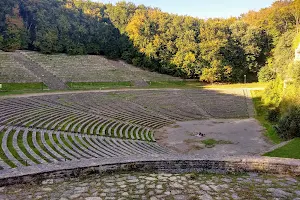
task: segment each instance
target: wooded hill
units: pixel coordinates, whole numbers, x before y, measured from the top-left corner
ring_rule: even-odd
[[[23,49],[34,50],[49,54],[55,53],[104,55],[113,59],[122,59],[137,66],[172,75],[187,78],[199,78],[204,81],[211,82],[219,81],[228,82],[241,82],[246,74],[250,80],[257,80],[257,74],[263,66],[272,61],[272,50],[278,42],[281,35],[290,30],[299,29],[300,7],[300,1],[276,1],[273,5],[258,12],[251,11],[238,18],[220,19],[200,19],[187,16],[180,16],[163,12],[156,8],[152,8],[141,5],[137,6],[131,3],[121,2],[115,5],[98,3],[84,0],[0,0],[0,48],[5,51],[13,51],[17,49]]]

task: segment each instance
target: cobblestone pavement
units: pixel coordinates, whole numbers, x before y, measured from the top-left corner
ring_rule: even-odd
[[[209,174],[198,174],[194,173],[186,174],[160,174],[138,173],[123,173],[121,174],[91,175],[83,179],[78,178],[66,180],[60,179],[51,179],[43,181],[41,184],[8,186],[0,188],[0,199],[58,199],[62,200],[73,199],[93,200],[136,199],[148,199],[152,200],[171,199],[177,200],[184,199],[190,200],[203,199],[207,200],[212,199],[285,199],[300,200],[300,178],[269,175],[247,174],[231,175]]]

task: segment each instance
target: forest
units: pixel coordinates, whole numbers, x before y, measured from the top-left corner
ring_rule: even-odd
[[[300,15],[295,7],[297,3],[290,1],[277,1],[270,7],[257,12],[251,11],[237,18],[221,19],[202,19],[165,13],[159,9],[131,3],[121,2],[114,5],[100,3],[84,0],[1,0],[0,5],[0,48],[5,51],[13,51],[17,49],[26,49],[40,51],[44,53],[90,54],[103,55],[113,59],[122,59],[136,66],[146,68],[155,71],[185,78],[199,78],[203,81],[210,82],[240,82],[244,80],[244,75],[248,76],[248,81],[256,81],[258,73],[262,67],[266,66],[274,48],[283,34],[298,27]]]

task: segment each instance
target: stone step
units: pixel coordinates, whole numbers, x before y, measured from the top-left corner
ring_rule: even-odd
[[[121,148],[120,148],[113,143],[112,143],[110,138],[105,138],[104,140],[106,141],[108,146],[115,151],[113,151],[117,156],[122,157],[120,156],[125,156],[129,155],[129,152],[124,150]]]
[[[51,131],[52,132],[48,132],[48,134],[50,141],[56,152],[60,152],[58,153],[63,156],[63,158],[68,160],[72,160],[77,159],[72,155],[68,153],[70,152],[65,151],[65,148],[67,148],[67,146],[63,144],[62,143],[62,147],[61,147],[55,142],[53,137],[55,134],[55,136],[57,135],[55,131],[55,133]]]
[[[82,155],[83,153],[84,157],[88,158],[92,158],[93,156],[93,154],[89,152],[89,150],[78,141],[82,141],[76,136],[79,134],[74,134],[72,133],[67,135],[70,136],[72,140],[72,142],[80,151]]]
[[[144,142],[140,141],[136,141],[135,145],[139,148],[143,149],[147,149],[149,152],[153,152],[157,153],[162,151],[161,150],[156,148],[157,147],[153,147],[151,144],[151,143]]]
[[[131,150],[132,153],[138,155],[148,155],[146,152],[142,151],[140,150],[142,149],[137,149],[137,148],[130,144],[125,142],[126,141],[121,139],[114,142],[118,142],[120,145],[121,146],[124,148]]]
[[[60,79],[54,75],[50,72],[46,70],[38,64],[36,63],[24,54],[21,52],[17,52],[13,54],[15,60],[21,64],[35,75],[40,79],[47,85],[49,89],[56,90],[63,90],[68,89],[68,86]]]
[[[20,157],[21,158],[27,163],[25,164],[31,165],[35,165],[36,163],[34,162],[23,153],[18,144],[18,140],[17,139],[20,132],[20,129],[18,129],[14,132],[13,137],[13,146],[16,151]]]
[[[90,132],[89,130],[94,126],[92,125],[98,124],[96,123],[100,121],[100,119],[95,119],[92,121],[84,127],[83,132],[85,134],[93,134],[91,133]]]
[[[77,115],[73,115],[68,113],[63,113],[60,115],[56,116],[56,118],[55,119],[47,120],[48,121],[44,123],[44,125],[42,124],[38,126],[41,128],[51,130],[56,130],[57,127],[58,129],[58,124],[71,118],[71,117],[75,117]]]
[[[42,131],[40,132],[39,132],[41,140],[41,141],[43,145],[47,150],[49,152],[59,161],[65,161],[65,158],[62,156],[56,151],[50,147],[46,141],[45,136],[45,134],[48,134],[44,132],[46,131]]]
[[[85,142],[81,134],[76,134],[76,136],[84,146],[81,147],[92,157],[97,158],[99,155],[96,153],[95,152],[93,148],[90,148],[90,145]],[[71,137],[75,137],[73,135],[73,133]]]
[[[11,168],[6,162],[1,159],[0,160],[0,167],[3,169],[10,169]],[[4,130],[4,126],[0,126],[0,132],[2,135],[3,133],[1,133],[3,130]]]
[[[48,113],[43,113],[42,116],[36,116],[32,119],[31,123],[32,121],[31,127],[34,127],[43,128],[47,127],[49,123],[51,123],[59,117],[57,116],[62,116],[63,114],[65,118],[65,112],[61,111],[51,111]],[[25,124],[30,122],[26,122],[22,124]]]
[[[100,157],[110,157],[112,156],[108,156],[107,152],[100,146],[98,146],[98,144],[93,140],[93,136],[85,136],[85,138],[89,144],[95,151],[99,156]]]
[[[8,159],[9,160],[13,163],[18,167],[24,166],[23,165],[23,164],[13,156],[8,147],[7,140],[8,142],[9,133],[10,135],[13,129],[10,126],[4,133],[2,140],[2,144],[1,147],[5,155]]]
[[[126,124],[122,124],[122,125],[119,131],[120,138],[124,138],[125,137],[125,133],[124,135],[123,132],[124,134],[127,127],[128,126],[130,125]]]
[[[107,131],[109,137],[112,137],[113,136],[113,132],[115,131],[111,131],[119,125],[120,124],[116,121],[110,126],[109,127]]]
[[[142,152],[146,154],[146,155],[150,155],[154,153],[153,149],[149,148],[147,143],[144,143],[144,145],[140,145],[138,142],[138,141],[125,140],[124,143],[128,145],[133,147],[133,148],[138,150],[141,153]]]
[[[120,123],[115,127],[114,132],[113,134],[115,138],[119,138],[119,134],[118,134],[120,130],[120,127],[124,124]]]
[[[146,131],[144,134],[147,141],[152,141],[152,140],[149,134],[150,132],[149,128],[148,130],[147,128]]]
[[[101,121],[101,122],[98,126],[97,124],[97,128],[95,132],[96,135],[102,135],[102,132],[100,133],[101,128],[105,127],[106,125],[107,124],[111,122],[108,120],[105,120]]]
[[[139,127],[135,126],[130,130],[130,139],[134,139],[132,140],[136,139],[136,137],[134,133],[138,128]]]
[[[76,147],[75,144],[72,143],[76,143],[74,141],[70,141],[70,139],[68,137],[69,134],[67,133],[61,133],[61,136],[62,134],[65,140],[72,149],[74,153],[73,155],[74,155],[78,158],[90,158],[90,155],[87,154],[82,150]]]
[[[120,155],[114,151],[116,150],[114,149],[108,145],[108,144],[105,139],[105,137],[98,137],[94,138],[94,140],[95,141],[100,144],[98,145],[103,148],[105,151],[105,152],[109,153],[111,157],[117,157]]]
[[[60,120],[57,120],[54,124],[53,123],[51,127],[50,124],[45,126],[45,129],[56,130],[60,129],[59,128],[59,125],[62,123],[67,121],[70,120],[74,119],[76,116],[77,115],[71,114],[67,116],[68,117],[63,116],[58,119]]]
[[[46,151],[45,152],[39,144],[38,145],[37,138],[37,134],[35,130],[32,130],[32,139],[34,147],[39,151],[37,152],[40,152],[48,161],[53,162],[58,162],[58,160],[49,155]]]
[[[52,110],[45,112],[45,114],[43,113],[40,112],[42,111],[36,111],[37,110],[33,111],[27,112],[25,114],[21,113],[15,113],[11,118],[7,116],[6,117],[5,116],[6,120],[0,120],[3,122],[1,123],[14,124],[17,122],[19,124],[23,124],[25,125],[23,121],[30,120],[28,121],[32,121],[34,120],[33,117],[36,117],[40,115],[44,115],[49,113],[49,114],[53,112]],[[9,121],[9,122],[6,121],[10,120]]]
[[[90,138],[91,142],[93,142],[95,148],[99,151],[103,153],[103,155],[107,155],[104,157],[115,157],[116,155],[109,151],[111,150],[107,149],[106,148],[103,144],[102,142],[103,138],[96,136],[94,136]]]
[[[105,125],[102,130],[101,135],[102,136],[109,136],[108,130],[107,129],[112,125],[116,123],[115,121],[111,121],[110,123],[105,124]]]
[[[89,120],[93,120],[94,118],[94,116],[90,116],[86,118],[84,118],[78,121],[74,124],[73,124],[71,128],[71,132],[75,132],[80,133],[80,129],[78,128],[82,127],[82,123],[83,124],[89,121]]]
[[[35,123],[33,124],[34,126],[46,129],[52,124],[54,124],[58,121],[62,121],[60,120],[67,118],[71,115],[72,115],[72,114],[64,112],[65,111],[54,111],[54,112],[48,115],[48,119],[47,116],[45,116],[41,118],[39,119],[41,120],[36,120],[40,123],[39,124]]]
[[[146,140],[145,133],[146,128],[143,128],[141,131],[142,134],[140,136],[141,140],[145,141]]]
[[[130,124],[128,124],[128,125],[124,132],[125,132],[124,137],[124,138],[129,139],[130,139],[129,132],[131,128],[132,130],[133,126]]]
[[[129,155],[136,155],[140,154],[141,155],[146,155],[144,154],[141,152],[141,153],[135,149],[128,145],[124,145],[126,144],[121,141],[123,140],[118,140],[112,139],[111,142],[112,143],[116,146],[117,146],[118,149],[122,149],[122,151],[127,153]]]
[[[74,160],[75,159],[80,159],[81,157],[78,153],[73,150],[72,147],[70,149],[68,145],[70,144],[66,141],[64,142],[62,138],[62,135],[65,133],[59,133],[61,132],[57,131],[55,133],[60,146],[64,147],[63,148],[71,157],[70,159]]]
[[[84,115],[81,115],[76,117],[76,119],[68,121],[68,122],[69,123],[63,124],[67,126],[62,130],[63,129],[59,129],[59,130],[72,132],[72,129],[75,130],[74,124],[78,123],[78,121],[86,119],[86,117],[90,117],[89,116],[88,114]]]
[[[30,147],[27,140],[28,140],[28,129],[25,129],[22,136],[24,147],[25,147],[28,153],[30,153],[30,155],[34,157],[38,162],[44,164],[42,163],[46,163],[46,161],[36,154],[32,149],[32,147]]]

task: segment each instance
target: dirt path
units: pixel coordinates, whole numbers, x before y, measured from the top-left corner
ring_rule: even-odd
[[[170,88],[164,89],[154,89],[156,88],[150,89],[129,89],[131,88],[126,89],[122,88],[124,89],[114,89],[96,90],[83,90],[73,91],[75,90],[69,91],[67,90],[63,91],[51,92],[37,93],[21,94],[12,95],[0,96],[0,99],[9,98],[15,98],[26,97],[45,96],[55,95],[68,94],[74,94],[93,93],[106,93],[113,92],[132,91],[160,91],[164,90],[173,91],[182,90],[180,89],[174,89]]]
[[[92,93],[106,93],[113,92],[132,91],[165,91],[163,90],[171,91],[175,91],[184,90],[186,89],[174,88],[128,88],[124,88],[120,89],[116,89],[92,90],[75,90],[77,91],[71,90],[66,90],[58,91],[50,92],[52,91],[40,93],[17,94],[16,94],[1,96],[0,95],[0,99],[7,98],[11,98],[28,97],[43,96],[54,95],[69,94],[73,94]],[[226,90],[243,90],[241,89],[248,90],[261,90],[264,88],[234,88],[230,89],[216,88],[201,88],[204,90],[217,90],[215,91],[221,90],[219,91]]]
[[[164,127],[156,132],[155,136],[159,144],[170,148],[179,153],[198,155],[205,157],[218,157],[238,155],[256,155],[268,150],[273,146],[263,137],[262,131],[264,130],[255,119],[252,118],[248,119],[215,119],[198,121],[178,122],[168,127]],[[209,141],[216,144],[208,145],[203,144],[210,139],[214,139],[214,141]],[[198,133],[204,134],[204,137],[198,137]]]

